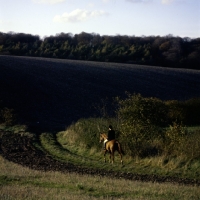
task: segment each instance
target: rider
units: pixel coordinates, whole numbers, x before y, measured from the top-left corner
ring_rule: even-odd
[[[110,124],[109,127],[108,133],[107,137],[108,135],[107,140],[104,141],[104,149],[106,149],[106,144],[107,142],[115,139],[115,132]]]

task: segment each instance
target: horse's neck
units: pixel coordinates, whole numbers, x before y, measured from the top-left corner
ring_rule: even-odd
[[[107,140],[108,138],[106,134],[103,135],[104,140]]]

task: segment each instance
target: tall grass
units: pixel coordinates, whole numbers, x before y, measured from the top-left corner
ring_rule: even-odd
[[[108,131],[108,127],[111,123],[116,129],[116,134],[118,137],[118,133],[119,134],[117,130],[118,126],[118,122],[113,118],[89,118],[87,119],[81,119],[67,128],[65,133],[66,135],[66,137],[63,136],[63,141],[65,137],[67,141],[67,142],[71,144],[75,144],[80,146],[84,148],[89,148],[94,147],[98,148],[99,146],[99,139],[100,133],[104,132],[107,133]]]

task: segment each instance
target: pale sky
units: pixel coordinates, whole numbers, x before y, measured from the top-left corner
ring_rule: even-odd
[[[175,36],[196,38],[200,36],[200,0],[0,0],[0,32],[6,33],[11,31],[17,33],[28,33],[34,35],[38,35],[41,37],[55,35],[62,32],[67,33],[78,34],[82,32],[93,33],[104,35],[111,35],[148,36],[164,36],[170,34]]]

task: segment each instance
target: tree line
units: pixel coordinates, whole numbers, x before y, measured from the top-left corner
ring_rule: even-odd
[[[100,36],[99,34],[82,32],[74,35],[70,33],[60,33],[53,36],[49,36],[42,39],[36,35],[21,33],[12,33],[14,32],[4,33],[0,32],[0,54],[23,56],[29,56],[42,57],[66,59],[86,60],[91,61],[112,62],[129,63],[138,64],[181,68],[200,69],[200,38],[190,39],[192,38],[186,37],[182,38],[171,35],[162,36],[143,36],[139,37],[135,36],[120,35],[110,36],[106,35]]]

